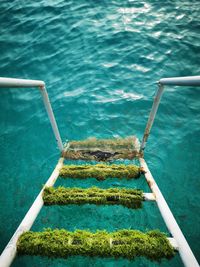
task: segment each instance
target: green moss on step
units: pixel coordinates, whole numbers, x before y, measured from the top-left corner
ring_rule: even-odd
[[[96,165],[64,165],[62,169],[60,171],[60,176],[66,178],[76,178],[80,179],[91,178],[95,178],[99,180],[103,180],[107,178],[127,178],[125,179],[139,178],[143,170],[139,167],[134,165],[119,165],[113,164],[109,165],[105,164],[98,164]]]
[[[134,136],[130,136],[123,139],[123,138],[104,139],[89,138],[85,140],[79,141],[73,141],[69,142],[71,150],[72,149],[83,149],[87,148],[100,149],[106,149],[110,150],[121,149],[128,149],[132,150],[135,149],[136,137]]]
[[[98,231],[94,233],[82,230],[78,230],[74,232],[70,232],[63,229],[61,230],[54,230],[48,229],[42,232],[32,232],[30,231],[22,234],[19,239],[17,245],[17,251],[19,255],[34,255],[47,256],[53,258],[66,258],[70,256],[80,255],[85,256],[112,257],[116,258],[121,257],[132,259],[139,256],[145,257],[149,259],[158,261],[164,258],[168,259],[174,256],[175,253],[173,248],[168,241],[165,235],[157,230],[151,231],[144,233],[134,230],[121,230],[109,233],[105,231]]]
[[[94,160],[101,161],[119,159],[132,159],[138,156],[139,146],[138,139],[134,136],[130,136],[124,139],[120,138],[106,139],[101,139],[91,138],[81,141],[72,141],[68,143],[64,152],[63,156],[68,159]]]
[[[144,199],[142,190],[132,189],[116,188],[102,189],[97,187],[93,187],[85,189],[81,188],[70,188],[60,187],[56,188],[50,187],[45,187],[43,194],[44,205],[60,205],[75,204],[79,205],[89,203],[89,204],[104,205],[121,205],[125,206],[129,208],[141,208],[142,202]]]

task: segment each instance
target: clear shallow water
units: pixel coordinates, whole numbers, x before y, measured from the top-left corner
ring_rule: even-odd
[[[51,101],[63,140],[70,139],[83,139],[90,136],[103,137],[137,135],[141,140],[156,88],[155,81],[162,77],[193,75],[198,75],[200,70],[199,63],[200,42],[199,25],[199,1],[144,1],[103,1],[99,2],[89,1],[0,1],[0,76],[39,79],[45,80]],[[59,155],[38,90],[25,89],[1,90],[0,105],[0,143],[1,155],[0,168],[1,172],[0,187],[0,249],[2,250],[15,230],[56,163]],[[200,114],[200,96],[198,88],[187,88],[171,87],[166,90],[150,137],[145,156],[151,170],[196,256],[200,262],[199,240],[200,236],[199,226],[200,222],[199,212],[200,204],[199,190],[200,154],[199,128]],[[47,227],[64,227],[71,230],[80,228],[116,230],[120,228],[137,228],[143,230],[157,228],[167,231],[155,205],[146,202],[143,210],[134,211],[119,207],[98,207],[92,206],[43,208],[33,228],[37,230]],[[93,259],[78,257],[54,261],[46,259],[23,257],[16,260],[12,266],[151,266],[160,266],[144,259],[134,261],[106,259]],[[146,188],[144,182],[134,183],[120,182],[116,180],[113,185]],[[162,261],[161,266],[183,266],[178,255],[171,261]],[[95,180],[76,182],[76,185],[87,186],[98,183]],[[114,183],[107,181],[98,186],[109,187]],[[67,181],[65,185],[72,185],[72,181]]]

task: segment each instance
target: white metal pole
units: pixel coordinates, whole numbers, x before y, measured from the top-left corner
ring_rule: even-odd
[[[54,115],[50,102],[45,86],[41,86],[40,89],[43,99],[44,104],[52,127],[59,149],[62,153],[63,150],[63,146],[62,142],[58,128]]]
[[[159,80],[159,83],[163,85],[170,85],[187,86],[200,86],[200,76],[188,76],[186,77],[177,77],[167,78],[163,78]]]
[[[22,87],[20,88],[31,87],[39,87],[42,95],[44,104],[49,117],[52,128],[53,131],[55,136],[58,147],[61,152],[63,151],[63,146],[62,142],[58,128],[55,118],[47,92],[45,87],[45,83],[43,81],[37,80],[30,80],[22,79],[8,78],[0,77],[0,87],[7,88],[17,88]]]
[[[0,87],[6,88],[13,87],[17,88],[18,87],[34,87],[45,86],[45,83],[43,81],[37,80],[20,79],[12,78],[8,78],[0,77]]]
[[[155,98],[153,104],[148,120],[145,130],[141,146],[140,151],[141,152],[145,149],[146,143],[150,133],[158,108],[162,95],[164,91],[164,85],[186,86],[200,86],[200,76],[188,76],[186,77],[180,77],[164,78],[160,79],[158,83],[159,87]]]
[[[160,84],[159,83],[159,87],[155,98],[153,104],[148,120],[145,130],[143,138],[141,145],[140,151],[143,151],[144,149],[149,135],[157,112],[160,101],[164,90],[164,86]]]
[[[53,186],[56,181],[57,177],[59,176],[59,172],[63,165],[64,159],[65,158],[60,158],[54,170],[46,183],[43,188],[40,192],[22,221],[7,245],[3,251],[0,257],[0,267],[9,267],[13,261],[16,255],[17,249],[17,241],[21,234],[26,231],[31,230],[30,229],[38,215],[44,203],[43,202],[42,196],[44,188],[48,186]]]
[[[199,265],[195,257],[186,240],[173,215],[170,209],[169,208],[167,203],[162,194],[153,177],[144,159],[140,157],[139,161],[145,172],[145,177],[150,188],[155,196],[158,207],[163,218],[170,232],[176,241],[178,246],[179,252],[183,262],[186,267],[199,267]]]

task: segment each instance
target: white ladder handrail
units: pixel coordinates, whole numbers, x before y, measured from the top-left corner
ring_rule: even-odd
[[[194,255],[183,234],[172,213],[165,199],[162,194],[151,173],[144,159],[143,158],[139,158],[140,163],[143,168],[145,172],[145,177],[148,184],[153,193],[162,217],[169,231],[172,235],[177,244],[179,253],[184,264],[184,266],[189,267],[199,267],[199,265]]]
[[[57,179],[59,175],[59,172],[63,165],[64,160],[65,159],[61,157],[58,162],[54,170],[44,186],[40,192],[30,208],[23,219],[15,232],[7,245],[0,256],[0,266],[2,267],[6,267],[10,266],[14,259],[16,255],[17,251],[17,241],[21,234],[29,230],[33,224],[39,213],[44,204],[44,202],[42,196],[45,187],[53,186]]]
[[[164,85],[186,86],[200,86],[200,76],[185,76],[187,77],[182,77],[164,78],[160,79],[158,83],[158,87],[159,87],[153,103],[153,104],[147,123],[144,133],[143,138],[141,145],[140,152],[144,151],[146,144],[148,138],[157,112],[160,102],[162,95],[164,91]]]
[[[35,87],[39,88],[43,98],[43,100],[51,125],[58,147],[61,152],[63,151],[63,145],[58,128],[53,111],[51,105],[48,95],[45,85],[44,81],[36,80],[20,79],[10,78],[0,77],[0,88],[20,88],[31,87]]]

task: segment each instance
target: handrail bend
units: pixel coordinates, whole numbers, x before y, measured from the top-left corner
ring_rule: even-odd
[[[185,77],[179,77],[167,78],[163,78],[158,81],[158,90],[154,100],[153,104],[147,123],[144,133],[143,138],[141,145],[140,152],[143,153],[153,124],[155,119],[162,95],[164,91],[164,85],[186,86],[200,86],[200,76],[189,76]]]
[[[61,153],[63,150],[63,144],[60,135],[59,131],[55,118],[51,105],[48,95],[45,85],[44,81],[36,80],[21,79],[9,78],[0,77],[0,88],[20,88],[31,87],[35,87],[39,88],[42,95],[43,101],[44,104],[49,118],[54,135],[56,139],[57,144],[60,151]]]

